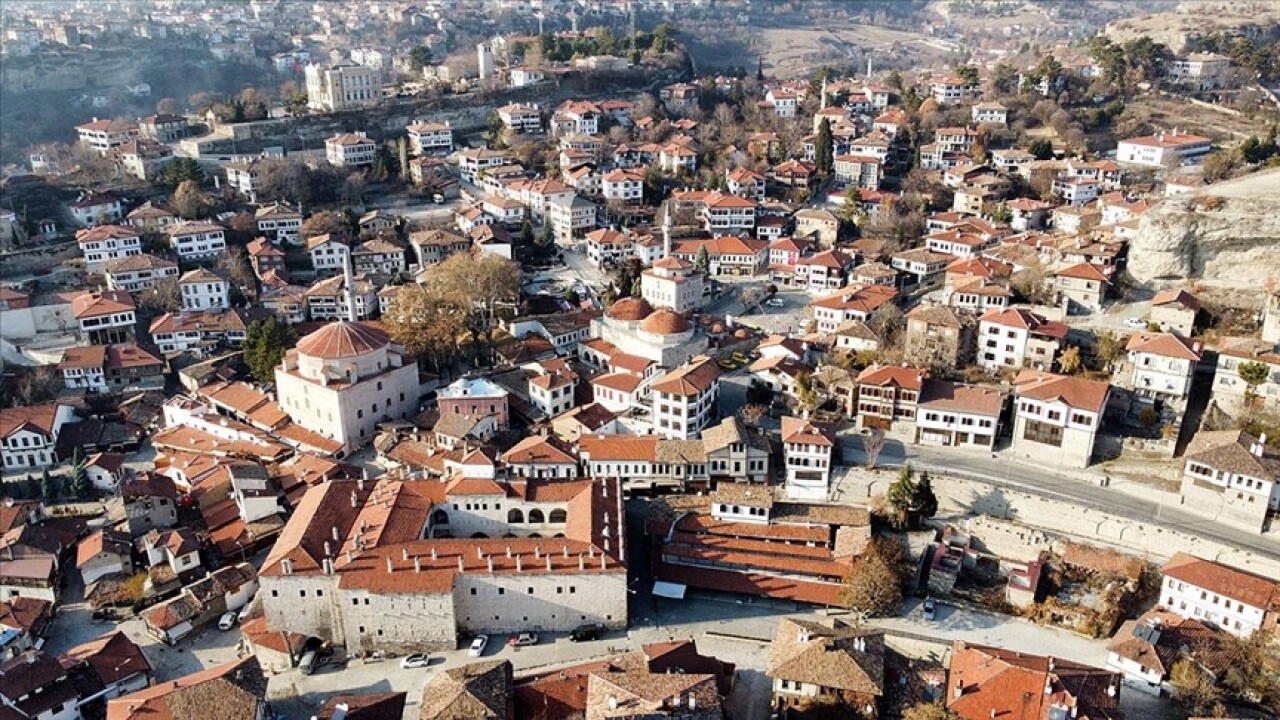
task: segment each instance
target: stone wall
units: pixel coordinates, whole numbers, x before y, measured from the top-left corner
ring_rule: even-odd
[[[1102,511],[1084,508],[1074,504],[1014,490],[1008,490],[965,479],[932,475],[935,493],[970,509],[972,513],[1004,518],[1054,534],[1110,545],[1124,552],[1144,557],[1158,564],[1180,551],[1265,576],[1280,577],[1280,560],[1260,556],[1254,553],[1159,525],[1119,517]]]

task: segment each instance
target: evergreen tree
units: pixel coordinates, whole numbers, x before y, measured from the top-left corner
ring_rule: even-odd
[[[757,77],[757,81],[762,82],[766,79],[763,72],[763,65],[762,58],[758,58]]]
[[[275,316],[252,322],[249,327],[243,346],[243,356],[251,372],[258,381],[264,383],[274,383],[274,371],[283,358],[286,351],[296,343],[297,337],[296,331],[290,326],[278,320]]]
[[[908,464],[901,469],[897,479],[888,488],[885,499],[886,507],[890,514],[890,523],[900,528],[905,526],[916,497],[916,484],[912,467]]]
[[[818,171],[824,176],[832,170],[834,158],[834,146],[829,118],[823,117],[819,125],[815,145],[815,155]]]
[[[710,273],[710,260],[708,251],[704,243],[699,248],[694,264],[695,270],[707,277]]]
[[[931,486],[931,478],[927,472],[922,472],[919,481],[916,485],[913,502],[913,509],[923,517],[933,517],[938,511],[938,500]]]
[[[48,468],[43,468],[39,489],[41,499],[47,503],[51,503],[57,500],[60,488],[56,478],[52,477],[49,472]]]

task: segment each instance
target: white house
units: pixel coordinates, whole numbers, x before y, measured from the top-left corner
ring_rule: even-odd
[[[720,369],[713,359],[705,356],[699,356],[655,381],[651,386],[652,398],[651,415],[654,433],[671,438],[692,438],[711,423],[718,410],[718,404]]]
[[[644,175],[640,171],[618,168],[604,174],[601,179],[601,188],[603,197],[608,200],[629,204],[641,202],[643,195]]]
[[[829,427],[815,423],[807,419],[785,416],[781,420],[781,436],[784,452],[785,490],[789,498],[810,500],[827,500],[832,463],[832,453],[835,445],[834,434]]]
[[[1061,323],[1046,320],[1044,317],[1023,309],[989,310],[979,320],[977,359],[979,365],[992,371],[1008,368],[1032,367],[1043,370],[1052,370],[1069,329]]]
[[[974,123],[981,124],[988,124],[1003,125],[1007,124],[1008,112],[1008,108],[997,102],[983,102],[974,104],[971,109],[971,118]]]
[[[406,130],[408,136],[410,152],[417,156],[431,153],[448,152],[453,149],[453,132],[448,121],[441,123],[422,122],[409,125]]]
[[[56,443],[63,425],[75,419],[73,407],[54,403],[0,409],[0,453],[5,471],[27,471],[55,465],[58,461],[56,454]]]
[[[993,449],[999,432],[1000,419],[1005,403],[1005,397],[996,389],[932,379],[927,379],[924,383],[918,400],[915,420],[916,428],[916,442],[923,445]]]
[[[1200,343],[1169,333],[1137,333],[1130,338],[1126,346],[1128,361],[1132,368],[1130,386],[1139,396],[1165,400],[1183,400],[1189,395],[1196,367],[1202,355]]]
[[[348,262],[350,254],[350,247],[334,235],[327,233],[307,238],[307,246],[310,254],[313,267],[317,273],[323,275],[342,271]]]
[[[368,165],[372,165],[377,155],[377,143],[367,137],[366,133],[362,132],[339,134],[325,140],[326,158],[330,164],[340,167],[356,167]]]
[[[101,225],[96,227],[88,228],[77,231],[76,238],[85,259],[88,271],[96,271],[111,261],[142,254],[141,235],[135,228],[117,225]]]
[[[1196,434],[1186,451],[1181,487],[1183,507],[1191,511],[1211,518],[1218,523],[1242,527],[1254,533],[1264,530],[1270,515],[1280,510],[1280,454],[1267,447],[1265,433],[1256,437],[1240,430],[1211,431],[1203,430]]]
[[[1170,82],[1188,86],[1197,91],[1211,90],[1220,87],[1226,82],[1231,65],[1230,58],[1212,53],[1195,53],[1183,58],[1171,60],[1167,68],[1167,78]]]
[[[1161,569],[1162,577],[1159,605],[1181,617],[1197,619],[1220,628],[1239,637],[1247,637],[1265,626],[1275,608],[1280,592],[1277,582],[1180,552],[1174,555]]]
[[[1118,143],[1116,158],[1117,162],[1158,168],[1170,165],[1183,165],[1197,163],[1212,150],[1212,140],[1208,138],[1184,133],[1178,133],[1176,129],[1171,133],[1165,133],[1122,140]]]
[[[1062,376],[1027,369],[1015,379],[1016,404],[1012,446],[1013,452],[1035,458],[1039,462],[1056,464],[1064,467],[1083,468],[1090,464],[1096,439],[1111,392],[1109,383],[1074,377]]]
[[[183,310],[222,310],[230,308],[230,284],[227,280],[204,268],[198,268],[180,276],[179,287]]]
[[[170,246],[180,259],[186,261],[202,261],[216,258],[224,252],[226,245],[224,228],[212,223],[192,221],[168,228]]]

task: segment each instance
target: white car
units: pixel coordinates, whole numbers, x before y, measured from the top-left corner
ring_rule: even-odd
[[[218,623],[219,630],[228,631],[235,627],[238,618],[236,612],[228,612],[222,615]]]
[[[430,661],[429,655],[424,653],[416,653],[407,656],[401,660],[400,667],[404,669],[412,669],[429,667]]]
[[[469,655],[473,657],[479,657],[483,654],[488,642],[488,635],[478,635],[473,641],[469,649]]]
[[[1127,327],[1135,329],[1145,330],[1148,326],[1147,320],[1137,317],[1131,317],[1125,319],[1123,324]]]
[[[778,308],[785,307],[786,303],[783,299],[776,297],[772,297],[765,301],[765,305],[769,307]]]

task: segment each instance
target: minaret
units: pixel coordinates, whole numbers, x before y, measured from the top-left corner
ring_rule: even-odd
[[[673,222],[670,204],[670,198],[664,205],[662,224],[663,242],[663,257],[670,257],[672,252],[672,234]]]
[[[351,249],[348,245],[348,252],[344,264],[344,283],[348,306],[347,320],[354,323],[358,321],[356,305],[356,298],[354,286],[354,277],[352,265]]]
[[[820,101],[820,110],[825,110],[827,106],[828,93],[827,92],[828,85],[825,73],[822,78]]]

